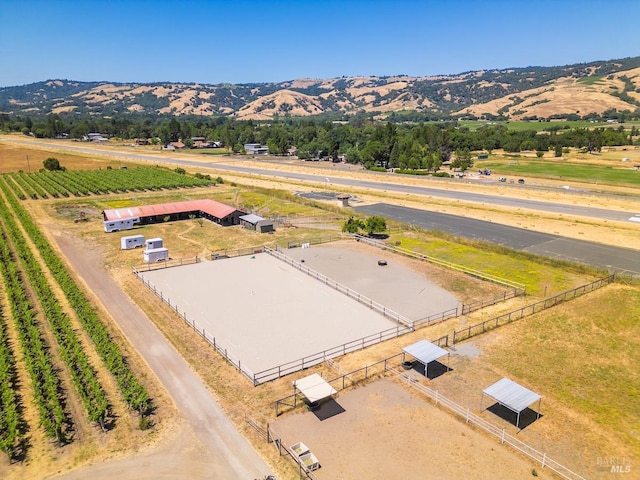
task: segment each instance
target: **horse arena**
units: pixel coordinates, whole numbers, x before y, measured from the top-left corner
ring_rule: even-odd
[[[383,331],[385,338],[394,338],[399,328],[406,330],[406,326],[380,314],[362,300],[358,302],[353,296],[370,299],[410,321],[456,308],[459,302],[452,294],[394,261],[394,255],[383,251],[376,255],[354,246],[357,242],[340,243],[285,250],[286,262],[265,252],[176,267],[139,272],[139,276],[201,331],[209,338],[215,338],[216,349],[222,351],[248,375],[270,370],[277,371],[279,366],[297,364],[300,359],[313,357],[322,361],[322,353],[364,338],[377,338]],[[332,282],[323,282],[293,265],[319,273],[324,278],[330,278]],[[349,297],[333,286],[336,282],[353,292]],[[378,265],[379,260],[387,261],[386,265]],[[292,366],[286,373],[296,370]]]

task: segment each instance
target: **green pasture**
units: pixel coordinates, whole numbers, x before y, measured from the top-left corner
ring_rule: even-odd
[[[458,122],[461,127],[466,127],[473,132],[483,127],[500,125],[504,126],[513,131],[519,131],[534,130],[538,132],[553,128],[555,129],[578,128],[591,128],[611,126],[605,122],[597,122],[593,123],[589,121],[554,121],[550,122],[542,121],[478,121],[462,120]]]
[[[633,164],[624,166],[627,168],[614,168],[609,166],[593,165],[582,165],[575,163],[560,163],[519,158],[516,163],[511,157],[500,161],[494,156],[485,161],[476,161],[473,168],[487,168],[491,170],[493,175],[517,177],[524,176],[590,183],[617,185],[640,186],[640,170],[633,169]]]
[[[420,232],[414,233],[403,232],[391,234],[389,242],[409,250],[447,262],[524,285],[529,295],[541,295],[545,291],[549,294],[568,290],[605,276],[606,272],[587,271],[582,267],[571,268],[565,263],[541,258],[529,254],[517,252],[495,245],[458,239],[444,234],[436,236],[431,232]]]
[[[587,85],[591,85],[599,83],[601,83],[604,77],[600,75],[591,75],[593,76],[589,76],[581,78],[577,80],[577,83]]]

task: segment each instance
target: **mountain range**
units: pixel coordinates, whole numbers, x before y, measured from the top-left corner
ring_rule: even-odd
[[[640,57],[619,59],[554,67],[533,67],[471,71],[458,74],[424,77],[395,76],[381,77],[347,77],[328,79],[299,79],[276,83],[254,83],[250,84],[144,83],[86,82],[56,79],[26,85],[0,88],[0,114],[39,116],[55,113],[62,115],[162,115],[229,116],[239,119],[267,120],[282,116],[303,117],[323,115],[348,116],[362,112],[383,117],[393,112],[414,112],[426,118],[487,118],[500,116],[514,120],[542,118],[560,118],[572,115],[602,114],[610,110],[640,112]]]

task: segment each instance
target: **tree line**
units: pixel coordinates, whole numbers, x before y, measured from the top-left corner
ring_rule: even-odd
[[[473,131],[452,121],[413,123],[378,122],[359,116],[345,123],[314,119],[282,120],[269,123],[250,121],[237,121],[227,117],[191,118],[164,117],[67,119],[56,113],[35,121],[27,117],[11,117],[0,114],[0,130],[20,132],[38,137],[55,138],[65,135],[76,139],[92,132],[123,139],[145,138],[158,144],[181,140],[188,142],[195,137],[203,137],[209,141],[219,142],[235,153],[243,152],[243,144],[258,143],[268,146],[272,155],[287,155],[294,149],[300,159],[336,159],[342,154],[349,163],[362,164],[367,168],[391,168],[437,172],[445,162],[453,168],[465,168],[471,165],[471,152],[503,149],[507,152],[534,151],[542,152],[553,150],[557,156],[561,156],[564,148],[574,147],[593,152],[607,146],[639,144],[639,130],[634,126],[629,130],[621,126],[564,129],[552,123],[545,131],[527,130],[512,130],[504,125],[487,125]]]

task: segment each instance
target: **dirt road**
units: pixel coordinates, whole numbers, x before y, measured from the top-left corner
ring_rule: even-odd
[[[250,480],[271,474],[270,469],[225,415],[201,380],[143,312],[129,299],[99,263],[99,259],[85,246],[63,234],[56,234],[56,241],[74,269],[83,279],[105,306],[117,324],[166,389],[173,400],[182,420],[176,429],[162,442],[153,449],[131,458],[115,460],[68,473],[57,478],[70,479],[91,478],[95,480],[116,478],[121,479],[217,478]]]

